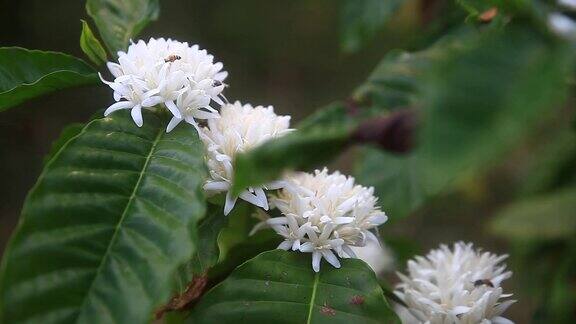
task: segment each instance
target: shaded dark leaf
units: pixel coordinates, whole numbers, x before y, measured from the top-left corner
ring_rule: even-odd
[[[33,98],[59,90],[82,85],[94,84],[98,82],[98,77],[95,70],[83,61],[67,54],[26,49],[14,47],[0,48],[0,112]]]

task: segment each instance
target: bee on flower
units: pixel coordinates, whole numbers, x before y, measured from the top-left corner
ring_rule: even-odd
[[[218,118],[218,112],[211,104],[220,105],[224,104],[222,92],[226,86],[221,82],[227,77],[227,72],[223,71],[223,63],[214,63],[214,57],[205,50],[200,50],[198,46],[163,38],[157,39],[151,38],[147,43],[142,40],[131,44],[126,52],[118,51],[118,63],[108,61],[107,66],[114,78],[114,81],[106,81],[101,77],[102,81],[113,89],[113,97],[116,102],[106,109],[105,116],[121,109],[130,109],[133,120],[139,128],[143,125],[142,108],[163,107],[172,114],[172,118],[167,128],[168,133],[182,121],[196,125],[195,119],[205,119]]]
[[[515,300],[502,300],[512,295],[504,294],[501,285],[502,281],[511,277],[512,273],[506,270],[506,265],[501,263],[507,256],[500,256],[473,248],[472,243],[457,242],[452,249],[445,245],[431,251],[424,257],[419,256],[408,262],[408,275],[398,274],[402,282],[396,287],[395,293],[408,307],[399,312],[402,317],[403,323],[420,323],[441,324],[445,323],[464,324],[482,323],[489,324],[509,324],[513,322],[501,316]]]

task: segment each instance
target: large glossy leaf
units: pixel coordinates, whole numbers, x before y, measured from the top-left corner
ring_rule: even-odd
[[[32,98],[58,90],[78,86],[97,83],[98,78],[95,70],[80,59],[62,53],[41,51],[14,47],[0,48],[0,112]]]
[[[167,299],[173,286],[174,274],[178,266],[190,259],[196,246],[197,223],[204,215],[205,209],[201,186],[206,174],[202,156],[203,148],[193,128],[182,125],[170,133],[165,132],[168,116],[144,111],[145,125],[140,128],[135,126],[128,111],[119,111],[106,118],[95,119],[87,124],[54,153],[25,202],[19,226],[5,254],[0,281],[0,303],[1,323],[142,323],[150,320],[152,311]]]
[[[93,19],[104,41],[111,52],[115,53],[120,50],[126,50],[130,39],[136,37],[143,28],[151,21],[157,19],[160,11],[159,0],[88,0],[86,4],[87,12]]]
[[[373,38],[400,6],[405,1],[401,0],[340,0],[340,8],[341,42],[343,50],[349,52],[353,52],[358,50],[367,42]]]
[[[263,253],[237,268],[229,278],[209,291],[193,309],[189,322],[194,323],[301,323],[400,323],[386,301],[374,273],[364,262],[353,259],[343,260],[341,269],[336,269],[324,263],[320,273],[316,273],[311,269],[310,255],[278,250]]]
[[[515,240],[567,239],[573,238],[576,233],[576,188],[572,188],[528,199],[514,203],[500,211],[495,217],[491,224],[491,228],[493,233],[508,239]]]

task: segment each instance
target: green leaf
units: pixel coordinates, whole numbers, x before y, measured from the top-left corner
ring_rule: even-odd
[[[368,186],[373,186],[379,199],[379,203],[391,219],[398,219],[406,216],[422,205],[428,197],[421,182],[421,171],[418,166],[418,161],[416,156],[412,155],[396,155],[373,148],[366,148],[363,152],[362,156],[355,169],[355,175],[359,183]]]
[[[95,70],[83,61],[67,54],[26,49],[14,47],[2,47],[0,51],[0,112],[30,99],[59,90],[82,85],[94,84],[98,82],[98,77]]]
[[[160,11],[159,0],[88,0],[86,4],[87,11],[94,21],[105,43],[111,52],[115,54],[118,51],[126,49],[131,38],[135,38],[140,32],[149,22],[157,19]]]
[[[419,105],[422,101],[422,84],[424,75],[434,64],[462,46],[462,40],[476,32],[467,28],[460,28],[456,33],[446,36],[427,49],[413,53],[397,50],[389,52],[380,62],[365,82],[360,85],[353,93],[353,97],[357,102],[366,103],[380,111],[384,111],[402,107]]]
[[[493,1],[479,0],[458,0],[455,2],[471,16],[473,17],[477,17],[487,10],[494,6],[491,2]]]
[[[314,273],[311,267],[310,255],[279,250],[274,250],[263,253],[237,268],[230,277],[209,291],[192,310],[188,323],[211,323],[216,319],[221,323],[236,323],[240,321],[250,323],[400,323],[385,299],[374,273],[364,262],[354,259],[342,259],[342,268],[337,270],[324,262],[321,273]]]
[[[52,146],[49,153],[44,157],[44,164],[48,163],[52,158],[62,147],[64,145],[72,138],[76,136],[81,132],[85,125],[81,123],[72,123],[74,124],[67,125],[62,131],[58,139],[52,143]]]
[[[551,39],[528,27],[511,25],[503,31],[493,30],[470,42],[459,51],[453,51],[449,57],[435,64],[427,79],[425,115],[422,122],[423,128],[419,135],[419,145],[418,153],[422,168],[425,172],[427,191],[434,191],[463,172],[472,172],[493,162],[528,132],[541,115],[565,99],[567,73],[572,70],[572,51],[564,44]]]
[[[546,192],[563,187],[576,184],[576,156],[576,133],[571,129],[564,127],[568,125],[558,125],[558,121],[554,120],[554,126],[560,129],[548,129],[545,134],[537,134],[539,140],[544,139],[540,146],[530,151],[530,158],[528,161],[526,170],[520,176],[522,180],[519,191],[521,195],[529,195]],[[564,115],[564,111],[560,111],[561,116]]]
[[[463,40],[475,36],[476,32],[466,28],[462,28],[454,34],[445,37],[427,49],[413,53],[401,51],[393,51],[385,56],[367,80],[353,93],[356,101],[369,103],[373,110],[381,112],[393,110],[402,107],[420,107],[423,103],[424,76],[438,61],[445,60],[451,52],[456,51],[463,47]],[[420,159],[417,152],[400,155],[387,152],[375,148],[367,147],[362,152],[354,170],[359,183],[375,187],[375,192],[379,197],[381,206],[385,209],[392,220],[407,216],[418,208],[431,196],[438,192],[428,191],[423,181],[426,170],[422,169]]]
[[[206,217],[202,220],[198,227],[199,236],[197,252],[195,254],[190,263],[192,267],[192,273],[198,275],[202,274],[209,270],[214,265],[217,263],[220,253],[217,239],[220,233],[229,220],[222,212],[222,206],[220,206],[209,204]]]
[[[202,184],[206,176],[203,158],[203,147],[193,127],[181,126],[169,133],[165,132],[168,116],[144,111],[144,127],[136,127],[130,117],[130,111],[119,111],[106,118],[95,119],[84,126],[82,130],[60,147],[46,166],[26,200],[19,225],[4,256],[0,278],[0,323],[85,323],[143,323],[151,319],[152,311],[169,298],[176,269],[191,257],[197,245],[197,223],[204,215],[205,210]]]
[[[347,52],[354,52],[360,49],[366,43],[371,40],[392,16],[404,1],[400,0],[341,0],[340,7],[341,43],[343,50]]]
[[[421,75],[421,69],[418,65],[423,64],[427,62],[426,58],[421,56],[425,53],[410,53],[402,51],[393,51],[385,56],[370,76],[354,93],[353,97],[359,102],[369,102],[380,109],[389,109],[397,107],[408,106],[415,104],[418,100],[418,83],[416,78]]]
[[[107,62],[107,55],[106,51],[99,41],[93,33],[89,25],[85,20],[81,20],[82,24],[82,31],[80,39],[80,45],[83,52],[89,57],[91,61],[97,65],[100,65]]]
[[[249,238],[249,234],[254,227],[259,221],[253,215],[255,211],[254,205],[252,205],[243,201],[238,201],[231,214],[227,215],[228,221],[226,226],[222,228],[217,237],[217,245],[219,249],[219,254],[217,260],[219,263],[225,260],[233,248],[244,242]],[[222,206],[220,206],[220,212],[222,215]]]
[[[349,119],[340,117],[343,108],[336,105],[330,107],[328,112],[324,112],[318,115],[313,115],[314,122],[305,122],[308,126],[300,128],[290,134],[270,141],[246,153],[238,155],[235,160],[233,192],[237,194],[249,186],[258,185],[277,179],[286,169],[305,170],[321,166],[336,156],[345,148],[349,141],[352,123]]]
[[[536,240],[573,238],[576,233],[576,219],[575,215],[576,205],[576,188],[572,188],[545,195],[539,196],[511,204],[502,210],[496,215],[491,224],[491,230],[495,234],[511,240]]]
[[[227,254],[222,254],[218,262],[213,268],[209,270],[208,277],[216,281],[225,279],[237,266],[241,264],[263,252],[275,249],[281,241],[280,236],[272,230],[268,229],[266,230],[261,230],[250,236],[246,236],[244,240],[240,242],[234,242],[224,241],[220,238],[220,244],[225,243],[227,244]]]
[[[223,206],[208,203],[206,215],[198,226],[198,248],[192,259],[183,266],[179,272],[178,291],[184,289],[194,276],[204,275],[221,260],[225,257],[228,252],[233,246],[246,239],[255,222],[250,222],[251,214],[253,210],[252,205],[239,201],[231,213],[226,216],[223,213]]]

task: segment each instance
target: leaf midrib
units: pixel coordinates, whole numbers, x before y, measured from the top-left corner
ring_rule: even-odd
[[[307,320],[307,324],[310,324],[311,322],[312,315],[315,302],[317,288],[319,281],[319,273],[315,272],[314,277],[314,281],[312,289],[312,294],[310,302]]]
[[[104,265],[110,254],[111,247],[113,246],[117,238],[117,235],[126,216],[128,210],[132,204],[140,187],[144,174],[148,167],[152,156],[155,150],[157,145],[165,132],[163,128],[159,126],[157,135],[153,142],[137,181],[127,203],[119,220],[105,252],[98,267],[90,285],[78,310],[78,313],[75,320],[76,323],[80,317],[88,299],[88,296],[92,293],[94,285],[102,270]]]

